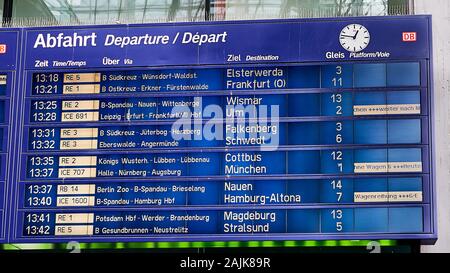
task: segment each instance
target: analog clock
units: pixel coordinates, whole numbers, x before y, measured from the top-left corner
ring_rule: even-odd
[[[363,26],[359,24],[350,24],[343,28],[340,33],[339,37],[340,43],[343,48],[351,52],[357,52],[361,51],[367,47],[370,41],[370,35],[367,29]]]

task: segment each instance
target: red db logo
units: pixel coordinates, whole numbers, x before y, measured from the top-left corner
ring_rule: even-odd
[[[416,32],[403,32],[402,35],[402,41],[405,42],[415,42],[417,40],[417,36]]]
[[[0,44],[0,54],[2,54],[6,53],[6,44]]]

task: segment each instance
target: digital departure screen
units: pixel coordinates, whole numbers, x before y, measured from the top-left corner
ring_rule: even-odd
[[[208,241],[364,239],[436,239],[434,198],[430,27],[430,16],[405,16],[332,19],[310,19],[69,27],[29,28],[0,32],[0,44],[6,45],[7,55],[0,54],[0,139],[1,143],[0,224],[4,242],[40,242]],[[21,64],[18,78],[16,62]]]

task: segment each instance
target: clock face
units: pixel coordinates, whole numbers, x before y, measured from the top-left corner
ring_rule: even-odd
[[[363,26],[359,24],[350,24],[343,28],[340,33],[339,37],[340,43],[343,48],[351,52],[357,52],[361,51],[367,47],[370,41],[370,35],[367,29]]]

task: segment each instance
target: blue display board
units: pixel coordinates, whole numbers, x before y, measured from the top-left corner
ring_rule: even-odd
[[[14,141],[12,126],[15,121],[15,117],[13,113],[14,106],[13,101],[19,96],[15,92],[18,75],[19,57],[18,59],[21,35],[20,30],[10,29],[11,30],[0,31],[0,242],[4,242],[8,241],[9,227],[11,223],[9,215],[13,203],[9,197],[10,191],[13,185],[9,177],[13,167],[10,160],[12,146]]]
[[[0,33],[0,44],[7,44],[7,55],[0,55],[0,59],[1,155],[0,208],[3,216],[0,221],[3,238],[10,242],[190,241],[366,239],[416,239],[432,242],[436,237],[433,166],[431,50],[431,19],[425,16],[284,20],[72,27],[30,28]],[[14,78],[20,60],[19,77]]]

